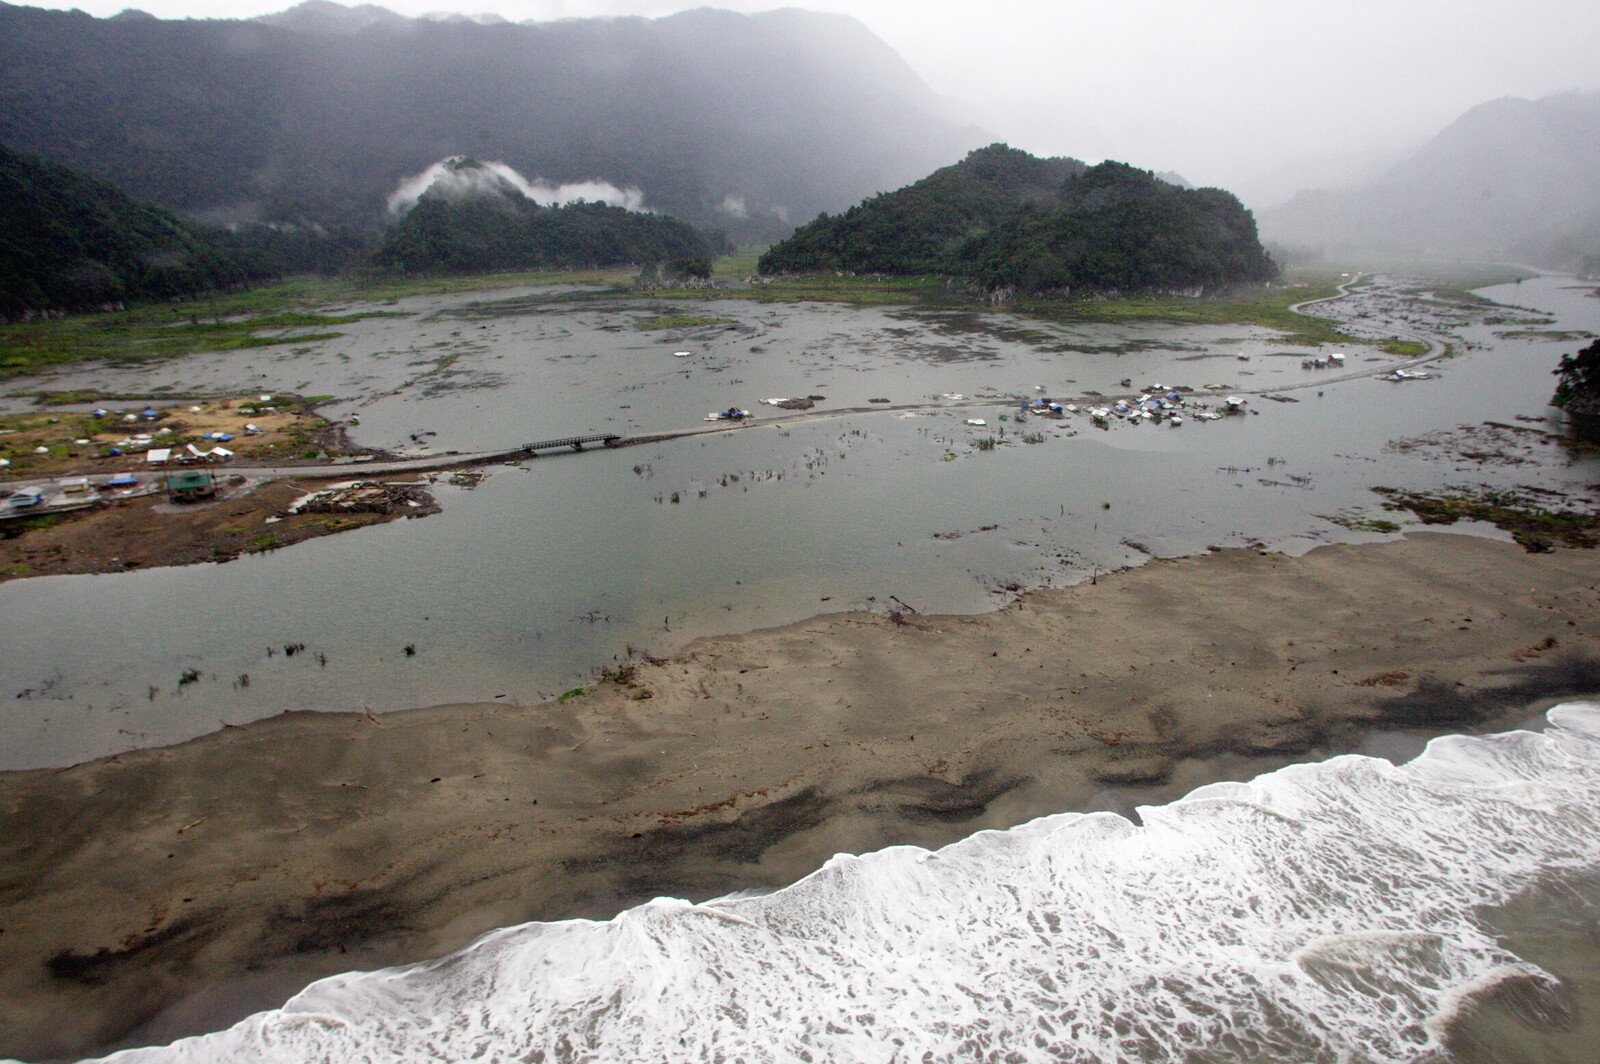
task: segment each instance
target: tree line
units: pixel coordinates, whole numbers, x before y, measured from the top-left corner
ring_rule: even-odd
[[[721,233],[706,234],[679,220],[591,202],[544,208],[516,192],[452,201],[430,194],[383,235],[348,226],[253,224],[224,228],[188,224],[170,212],[134,201],[113,185],[0,145],[0,320],[17,320],[42,312],[102,309],[133,301],[163,300],[240,287],[295,273],[364,270],[416,273],[573,268],[702,261],[727,248]]]

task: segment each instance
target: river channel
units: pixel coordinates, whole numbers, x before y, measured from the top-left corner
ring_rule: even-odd
[[[699,635],[743,631],[840,610],[901,608],[962,614],[994,609],[1025,588],[1066,585],[1125,566],[1227,546],[1302,552],[1321,543],[1386,538],[1351,526],[1404,517],[1384,511],[1371,488],[1532,487],[1588,496],[1600,469],[1552,440],[1561,416],[1548,404],[1556,361],[1600,332],[1600,299],[1569,277],[1547,276],[1482,292],[1505,306],[1474,313],[1408,301],[1398,280],[1367,282],[1354,297],[1315,308],[1375,334],[1424,331],[1454,345],[1424,381],[1342,380],[1301,360],[1324,352],[1285,344],[1272,330],[1240,326],[1054,325],[1003,312],[984,314],[722,300],[701,304],[583,301],[549,289],[406,299],[343,329],[338,339],[135,366],[88,366],[12,383],[10,389],[281,391],[338,396],[322,412],[349,421],[356,442],[408,454],[489,450],[557,436],[683,428],[732,405],[757,412],[752,424],[729,433],[492,466],[477,486],[434,485],[443,513],[359,530],[221,564],[106,575],[32,578],[0,584],[0,769],[64,765],[126,749],[167,744],[288,710],[385,711],[459,701],[537,702],[584,683],[631,651],[665,654]],[[1251,394],[1246,416],[1095,429],[1086,417],[1019,422],[1001,397],[1127,392],[1119,381],[1189,387],[1216,402],[1230,390],[1279,390],[1294,403]],[[934,409],[845,414],[776,426],[763,397],[825,395],[815,409],[932,402]],[[1345,346],[1347,369],[1384,369],[1398,361],[1374,346]],[[1462,457],[1461,427],[1492,436],[1494,457]]]

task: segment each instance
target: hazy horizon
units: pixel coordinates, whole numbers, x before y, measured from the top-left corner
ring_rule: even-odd
[[[1506,96],[1533,97],[1600,88],[1593,57],[1600,53],[1600,9],[1576,0],[1534,0],[1525,4],[1376,3],[1371,0],[1290,6],[1259,0],[1184,5],[1148,0],[1051,5],[1015,0],[983,5],[897,0],[822,0],[797,6],[742,0],[706,5],[686,0],[453,0],[396,0],[381,5],[404,15],[493,14],[516,22],[602,16],[659,17],[707,5],[749,14],[785,6],[853,15],[896,50],[948,105],[952,116],[1036,154],[1069,155],[1091,161],[1109,157],[1234,190],[1257,210],[1281,202],[1299,188],[1333,187],[1374,175],[1475,105]],[[250,18],[294,6],[281,0],[246,0],[220,10],[197,0],[89,0],[30,6],[80,9],[104,18],[132,5],[160,18]]]

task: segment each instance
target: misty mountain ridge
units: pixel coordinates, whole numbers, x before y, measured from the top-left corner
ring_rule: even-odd
[[[373,5],[352,7],[312,0],[288,11],[254,20],[158,20],[134,12],[108,19],[0,4],[0,141],[116,183],[134,198],[218,222],[255,220],[376,225],[399,183],[452,156],[494,160],[551,187],[589,181],[641,192],[645,206],[748,241],[779,238],[801,220],[919,177],[988,139],[941,116],[940,101],[892,49],[853,17],[788,9],[749,16],[706,8],[658,19],[586,19],[524,24],[407,18]]]
[[[280,12],[257,17],[252,21],[307,34],[342,35],[359,33],[376,25],[396,29],[401,28],[412,20],[388,9],[370,4],[347,6],[325,0],[304,0],[304,2]],[[433,22],[444,20],[424,16]]]
[[[1272,241],[1334,253],[1365,252],[1393,255],[1512,259],[1561,268],[1575,266],[1585,254],[1600,252],[1600,93],[1567,93],[1533,100],[1506,97],[1473,107],[1412,155],[1363,188],[1341,192],[1303,191],[1281,206],[1259,213],[1263,235]]]

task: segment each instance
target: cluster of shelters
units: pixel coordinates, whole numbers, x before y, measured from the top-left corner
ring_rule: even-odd
[[[1232,395],[1220,406],[1213,407],[1174,389],[1165,389],[1158,383],[1134,397],[1118,399],[1109,406],[1086,406],[1082,408],[1075,402],[1060,403],[1047,398],[1023,399],[1021,411],[1047,417],[1058,417],[1086,412],[1093,423],[1106,428],[1113,419],[1135,424],[1147,422],[1154,424],[1165,422],[1171,427],[1181,427],[1186,417],[1198,420],[1217,420],[1228,414],[1243,414],[1246,409],[1246,400]]]

